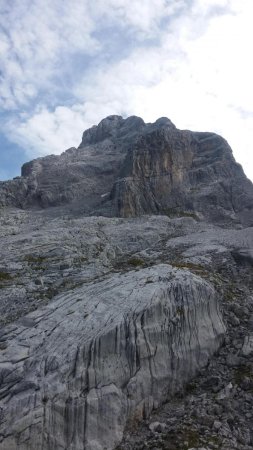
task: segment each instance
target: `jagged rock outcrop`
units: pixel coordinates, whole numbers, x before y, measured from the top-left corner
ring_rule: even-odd
[[[23,166],[21,178],[0,184],[0,205],[7,205],[25,208],[34,207],[43,207],[68,205],[70,209],[87,214],[128,217],[144,214],[167,214],[171,216],[194,214],[198,217],[216,223],[238,222],[248,225],[253,223],[253,185],[245,176],[242,169],[234,160],[231,149],[224,139],[213,133],[204,133],[178,130],[168,118],[160,118],[153,124],[145,124],[142,119],[133,116],[125,119],[119,116],[109,116],[98,125],[84,132],[79,149],[71,148],[58,157],[54,155],[32,161]]]
[[[141,118],[131,117],[125,120],[118,116],[109,116],[98,125],[84,132],[82,141],[78,149],[70,148],[59,156],[52,155],[37,159],[23,165],[21,176],[13,181],[0,183],[0,205],[14,206],[23,208],[36,207],[44,208],[62,205],[71,204],[72,208],[85,213],[91,213],[109,194],[114,182],[117,178],[129,146],[137,137],[138,133],[145,125]]]
[[[62,294],[47,307],[30,314],[14,324],[1,331],[1,358],[0,363],[1,395],[1,412],[4,419],[0,427],[0,449],[38,450],[43,449],[95,450],[112,449],[122,438],[124,428],[128,419],[135,420],[149,414],[153,408],[177,391],[205,365],[213,352],[217,350],[223,338],[225,328],[221,317],[217,295],[211,285],[190,272],[177,270],[166,264],[133,272],[116,275],[95,284],[88,284],[67,294]]]

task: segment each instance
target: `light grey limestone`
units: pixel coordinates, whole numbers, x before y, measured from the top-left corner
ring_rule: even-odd
[[[217,274],[212,275],[220,266],[232,270],[233,278],[236,264],[244,268],[251,260],[235,257],[241,250],[253,248],[253,229],[225,229],[187,217],[171,219],[165,216],[148,216],[137,218],[76,217],[61,212],[54,213],[3,209],[0,215],[0,305],[2,326],[0,339],[1,375],[0,379],[1,411],[0,418],[1,450],[104,449],[112,449],[121,438],[128,419],[134,423],[178,390],[203,367],[221,343],[225,330],[221,315],[217,287],[226,286]],[[244,317],[244,307],[234,304],[229,320],[237,314]],[[248,273],[245,267],[242,273],[246,283]]]
[[[253,353],[253,334],[249,334],[251,335],[245,336],[244,343],[242,349],[242,355],[247,357],[248,356]]]
[[[225,329],[220,312],[218,299],[214,289],[210,284],[190,272],[174,269],[170,265],[164,264],[123,274],[117,273],[95,283],[89,283],[59,296],[46,307],[33,312],[1,330],[0,389],[2,420],[0,430],[0,450],[96,450],[113,449],[121,439],[127,420],[136,420],[146,414],[179,389],[203,367],[222,341]]]

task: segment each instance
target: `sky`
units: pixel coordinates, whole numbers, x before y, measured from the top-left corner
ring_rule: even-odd
[[[70,147],[79,145],[83,131],[112,113],[124,116],[136,115],[141,117],[147,122],[152,122],[163,116],[169,117],[178,128],[196,131],[212,131],[222,135],[229,143],[236,159],[242,165],[247,176],[253,180],[253,91],[252,87],[253,73],[252,51],[253,33],[253,0],[52,0],[0,0],[0,181],[20,175],[20,166],[26,161],[49,154],[59,154]]]

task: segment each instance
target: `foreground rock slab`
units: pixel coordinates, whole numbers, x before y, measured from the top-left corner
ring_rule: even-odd
[[[67,293],[59,295],[47,306],[31,313],[1,330],[0,345],[0,412],[0,450],[54,450],[58,449],[79,450],[112,450],[121,440],[127,421],[136,420],[148,414],[172,394],[176,392],[203,367],[222,342],[225,330],[219,308],[219,299],[213,287],[208,282],[186,270],[180,270],[166,264],[160,264],[152,267],[123,273],[115,273],[95,283],[88,283]]]

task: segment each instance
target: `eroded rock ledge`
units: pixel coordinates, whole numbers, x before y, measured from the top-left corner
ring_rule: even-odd
[[[6,450],[72,450],[111,450],[121,440],[126,421],[142,417],[178,390],[202,368],[222,341],[225,329],[219,309],[217,294],[210,284],[187,270],[175,269],[165,263],[152,267],[122,274],[118,273],[96,283],[91,283],[59,296],[49,305],[22,318],[16,323],[1,329],[1,351],[0,368],[1,390],[1,406],[0,450]]]

